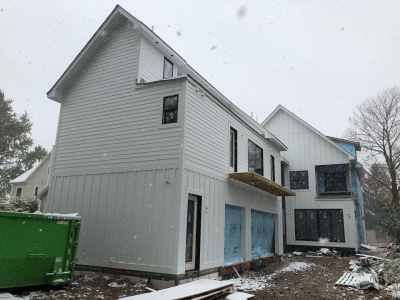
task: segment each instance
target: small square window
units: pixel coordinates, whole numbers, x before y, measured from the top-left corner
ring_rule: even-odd
[[[174,95],[172,96],[164,97],[163,102],[163,111],[162,124],[164,124],[177,123],[178,113],[178,95]]]
[[[173,72],[174,64],[166,58],[164,58],[164,63],[163,78],[165,79],[174,77],[173,76]]]
[[[293,189],[308,189],[309,187],[308,175],[308,171],[290,171],[290,188]]]

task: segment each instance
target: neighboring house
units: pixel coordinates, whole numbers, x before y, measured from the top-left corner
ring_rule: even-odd
[[[296,196],[284,201],[285,206],[286,230],[285,235],[288,249],[294,249],[330,247],[341,248],[342,251],[356,252],[361,243],[365,242],[365,230],[363,218],[363,204],[360,180],[363,176],[363,168],[357,160],[357,151],[361,150],[359,143],[342,139],[325,136],[294,114],[282,106],[278,106],[262,124],[288,146],[288,151],[284,153],[284,158],[290,162],[285,178],[286,185],[296,192]]]
[[[47,197],[48,184],[49,176],[49,167],[51,159],[51,151],[41,162],[37,164],[32,168],[10,182],[11,186],[10,198],[12,199],[16,198],[21,199],[37,199],[41,201],[40,206],[40,210],[43,211]]]
[[[245,262],[283,252],[281,197],[296,194],[280,184],[280,151],[286,151],[287,147],[268,131],[229,101],[186,63],[182,58],[151,30],[118,5],[48,93],[49,98],[61,104],[59,123],[50,179],[48,211],[62,213],[78,212],[83,218],[76,264],[83,266],[124,269],[134,275],[170,280],[177,284],[181,279],[218,273],[218,267]]]

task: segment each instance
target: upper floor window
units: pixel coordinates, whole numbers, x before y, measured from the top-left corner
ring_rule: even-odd
[[[34,195],[37,196],[38,194],[38,188],[40,188],[36,186],[35,188]]]
[[[164,124],[177,123],[178,113],[178,95],[174,95],[172,96],[164,97],[163,102],[163,110],[162,123]]]
[[[274,156],[270,155],[270,159],[271,171],[271,180],[275,182],[275,160]]]
[[[328,197],[339,198],[345,195],[351,195],[352,188],[352,184],[348,170],[348,164],[338,164],[334,165],[323,165],[315,166],[316,176],[317,193],[317,197]]]
[[[230,172],[237,172],[237,132],[235,129],[231,127],[230,130]]]
[[[344,171],[340,171],[338,172],[330,172],[324,173],[325,189],[326,192],[346,192],[347,190],[346,172]]]
[[[309,189],[309,182],[308,175],[308,171],[290,171],[290,189]]]
[[[248,143],[248,171],[257,173],[263,176],[263,150],[254,143],[253,142],[249,140]]]
[[[166,58],[164,58],[164,62],[163,77],[165,79],[174,77],[173,76],[173,72],[174,64]]]
[[[16,194],[16,198],[20,198],[22,194],[22,187],[18,188],[17,187]]]

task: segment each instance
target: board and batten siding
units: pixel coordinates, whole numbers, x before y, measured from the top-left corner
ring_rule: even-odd
[[[77,264],[106,267],[111,267],[176,274],[178,240],[174,228],[179,228],[180,192],[180,184],[181,172],[178,168],[88,174],[64,176],[56,176],[52,181],[50,211],[65,213],[79,212],[82,217],[82,223],[77,258]]]
[[[184,79],[169,80],[151,84],[136,84],[140,36],[131,28],[122,26],[111,35],[85,66],[65,94],[62,100],[59,127],[52,170],[47,211],[61,213],[79,213],[82,217],[82,226],[76,264],[131,269],[142,271],[177,274],[178,235],[173,230],[180,227],[181,171],[180,167],[182,148],[182,123],[169,126],[161,126],[163,96],[179,94],[179,111],[183,114],[184,92]]]
[[[232,180],[228,180],[224,177],[216,176],[203,170],[199,170],[195,171],[188,166],[183,169],[183,180],[182,184],[183,192],[182,198],[185,204],[189,194],[201,197],[202,203],[202,207],[200,255],[200,270],[208,269],[224,265],[224,235],[225,213],[225,205],[227,204],[242,207],[244,216],[246,232],[242,248],[245,261],[251,261],[251,209],[271,213],[276,215],[276,219],[277,227],[282,225],[281,214],[281,200],[275,196],[259,190],[250,186],[236,182]],[[180,245],[179,249],[185,249],[185,239],[180,239]],[[180,270],[184,272],[184,260],[179,266]],[[184,256],[184,251],[181,251],[180,256]]]
[[[291,197],[286,200],[286,217],[287,243],[290,245],[298,245],[321,246],[354,248],[358,249],[356,224],[355,215],[355,206],[352,199],[337,199],[333,200],[323,199],[316,199],[316,176],[315,165],[346,164],[350,163],[348,154],[341,150],[333,144],[315,132],[310,128],[283,110],[280,110],[263,126],[276,136],[288,147],[288,151],[282,155],[289,161],[289,171],[298,171],[307,170],[309,177],[309,189],[304,190],[300,189],[293,190],[297,193],[295,197]],[[343,217],[346,243],[333,243],[329,242],[322,245],[318,242],[306,241],[296,241],[295,234],[295,218],[294,209],[343,209]],[[290,180],[288,175],[285,186],[290,187]]]

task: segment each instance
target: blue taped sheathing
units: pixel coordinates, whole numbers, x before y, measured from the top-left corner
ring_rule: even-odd
[[[224,260],[224,265],[230,265],[236,263],[244,262],[243,256],[241,250],[241,238],[242,216],[242,208],[229,205],[225,205],[225,237]]]
[[[275,218],[273,214],[252,210],[251,213],[251,250],[251,260],[256,259],[264,257],[268,257],[273,255],[273,251],[272,246],[275,227]]]

